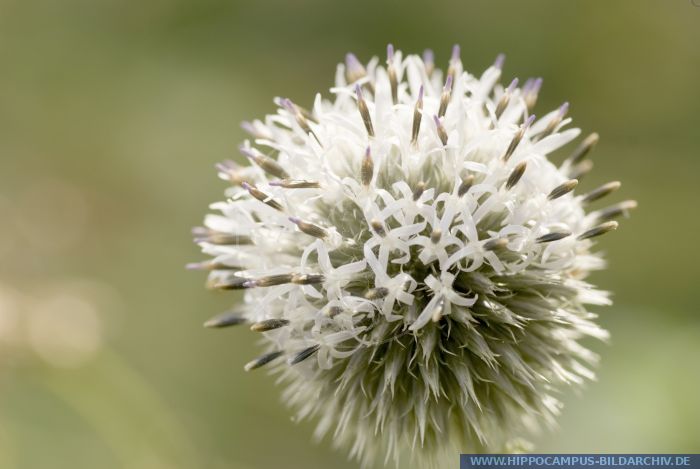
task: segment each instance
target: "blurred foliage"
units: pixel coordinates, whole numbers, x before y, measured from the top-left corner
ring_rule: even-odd
[[[570,100],[576,125],[603,136],[594,156],[596,168],[584,185],[588,188],[615,178],[624,182],[620,198],[637,198],[641,207],[602,243],[612,267],[592,280],[615,293],[616,306],[599,311],[613,337],[611,345],[593,345],[603,358],[599,378],[580,397],[568,395],[560,430],[536,437],[542,451],[693,452],[700,450],[700,328],[696,292],[700,259],[692,244],[700,228],[695,209],[699,198],[700,9],[686,0],[623,0],[612,2],[529,0],[324,2],[320,0],[283,1],[157,0],[0,0],[0,427],[0,468],[264,468],[355,467],[341,454],[311,442],[311,424],[293,424],[270,377],[262,373],[243,374],[242,365],[257,353],[252,335],[242,331],[202,331],[201,322],[237,299],[204,291],[202,275],[183,271],[184,263],[200,258],[189,237],[189,227],[200,223],[208,203],[220,199],[224,185],[215,178],[214,162],[232,157],[243,134],[237,123],[273,111],[272,96],[285,95],[302,104],[331,85],[335,65],[350,49],[365,59],[383,52],[388,41],[410,53],[433,47],[439,61],[446,62],[452,43],[460,43],[466,70],[481,72],[500,51],[507,54],[505,77],[544,76],[545,85],[538,108],[539,113]]]

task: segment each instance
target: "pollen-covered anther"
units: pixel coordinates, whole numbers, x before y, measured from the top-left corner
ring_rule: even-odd
[[[377,288],[372,288],[366,291],[363,297],[368,300],[376,300],[381,299],[385,297],[389,294],[389,289],[385,287],[375,287]]]
[[[366,71],[364,67],[361,63],[353,53],[347,53],[346,56],[346,76],[349,82],[354,82],[363,78],[366,76]]]
[[[417,100],[414,107],[413,119],[412,124],[411,143],[416,144],[418,137],[422,118],[423,96],[424,92],[424,88],[421,84],[419,91]]]
[[[552,118],[551,118],[546,127],[541,133],[538,137],[540,139],[548,136],[552,134],[557,128],[561,123],[568,111],[569,107],[569,103],[565,101],[559,108]]]
[[[500,119],[502,114],[508,106],[512,95],[517,86],[518,82],[518,78],[515,78],[504,92],[499,101],[496,107],[495,112],[496,120]]]
[[[574,165],[579,163],[586,157],[588,153],[594,149],[599,140],[599,135],[596,133],[592,133],[583,140],[566,160],[570,165]]]
[[[257,139],[263,138],[267,138],[270,136],[260,132],[253,123],[247,121],[243,121],[240,125],[241,129],[242,129],[251,136]]]
[[[443,145],[446,145],[448,140],[448,136],[446,131],[442,123],[440,117],[436,116],[434,116],[434,120],[436,127],[437,134],[439,138]]]
[[[525,102],[526,107],[528,111],[532,111],[537,102],[539,91],[541,87],[543,82],[542,78],[537,78],[532,80],[530,86],[526,86],[523,90],[523,98]]]
[[[516,132],[507,149],[503,157],[503,161],[508,161],[517,148],[524,136],[527,130],[535,119],[535,115],[530,115],[526,120],[520,127]]]
[[[211,318],[205,322],[204,322],[203,326],[207,328],[223,328],[248,323],[247,319],[239,312],[226,312]]]
[[[493,64],[493,67],[499,70],[502,70],[505,62],[506,57],[505,54],[501,53],[499,54],[498,54]]]
[[[483,249],[487,251],[495,251],[504,248],[508,245],[508,238],[495,238],[487,241],[483,244]]]
[[[454,79],[457,72],[457,67],[461,62],[460,58],[461,50],[459,45],[455,44],[452,49],[451,56],[447,72],[447,76]]]
[[[436,306],[431,317],[432,321],[435,322],[439,322],[440,320],[443,316],[445,303],[445,298],[441,297]]]
[[[444,116],[451,98],[453,85],[453,75],[448,75],[441,95],[440,103],[438,112],[437,116],[442,117]]]
[[[244,367],[244,371],[250,371],[261,367],[268,364],[277,358],[283,355],[283,351],[276,351],[268,353],[262,355],[247,363]]]
[[[425,68],[426,74],[429,78],[431,77],[435,68],[434,55],[433,51],[430,49],[425,49],[422,55],[422,60]]]
[[[261,152],[254,148],[244,146],[240,146],[239,149],[241,153],[255,163],[264,171],[273,176],[283,179],[289,178],[289,176],[279,163],[273,159],[261,153]]]
[[[248,244],[249,238],[244,236],[240,236],[223,233],[214,233],[204,236],[195,237],[194,241],[198,243],[207,243],[219,245],[233,245]]]
[[[311,236],[322,239],[326,238],[328,235],[328,231],[314,224],[304,221],[297,217],[289,217],[289,220],[293,223],[298,227],[300,231]]]
[[[592,170],[594,165],[590,159],[582,161],[576,165],[571,168],[568,173],[568,177],[572,179],[576,179],[580,181],[580,180]]]
[[[506,182],[505,186],[508,190],[515,186],[519,182],[525,171],[527,167],[527,161],[523,161],[517,164],[510,174]]]
[[[355,90],[357,101],[357,105],[364,125],[366,130],[369,137],[374,137],[374,130],[370,113],[368,108],[367,103],[364,98],[362,90],[360,86],[356,84]]]
[[[292,274],[279,274],[275,275],[271,275],[249,280],[245,283],[245,288],[262,287],[268,287],[286,284],[292,282]]]
[[[292,276],[291,283],[298,285],[312,285],[319,284],[323,283],[325,279],[324,275],[320,274],[293,274]]]
[[[269,319],[261,321],[255,323],[250,326],[250,330],[256,332],[265,332],[281,328],[289,324],[291,321],[284,319]]]
[[[292,357],[289,361],[289,365],[295,365],[302,362],[310,357],[318,351],[320,347],[319,345],[313,345],[301,351]]]
[[[567,237],[572,234],[569,232],[553,232],[546,234],[539,237],[536,240],[537,243],[547,243],[557,241]]]
[[[226,233],[201,227],[197,227],[192,230],[195,243],[208,243],[216,245],[244,245],[251,244],[251,240],[250,237],[242,235]]]
[[[230,277],[219,281],[212,284],[212,288],[222,290],[238,290],[250,288],[253,286],[250,282],[250,279],[241,277]]]
[[[624,215],[627,216],[630,210],[637,208],[638,204],[635,200],[628,200],[613,205],[600,210],[593,213],[593,214],[598,221],[605,221],[620,217]]]
[[[248,191],[251,196],[257,200],[279,211],[283,211],[283,207],[280,203],[276,201],[269,195],[260,190],[246,182],[242,183],[243,188]]]
[[[343,308],[339,306],[335,305],[324,309],[324,311],[323,311],[326,316],[330,318],[334,318],[343,312]]]
[[[614,192],[620,188],[622,184],[618,181],[612,181],[601,186],[582,196],[582,203],[591,203],[604,197]]]
[[[228,180],[231,184],[238,185],[245,181],[245,177],[239,166],[231,161],[228,161],[223,163],[218,163],[215,165],[217,170],[220,172],[222,179]]]
[[[413,199],[414,201],[418,201],[423,194],[426,188],[426,183],[423,181],[421,181],[416,184],[414,191],[413,189]]]
[[[365,187],[370,185],[374,175],[374,162],[372,158],[371,151],[370,147],[368,146],[365,151],[361,166],[360,174],[361,178],[361,182]]]
[[[348,53],[346,56],[346,78],[349,83],[354,83],[367,77],[367,72],[365,68],[356,56],[352,53]],[[371,82],[367,82],[366,85],[368,89],[371,93],[374,93],[374,88]]]
[[[282,180],[268,182],[270,186],[280,187],[288,189],[301,189],[320,188],[320,182],[303,180],[284,179]]]
[[[461,197],[469,191],[469,190],[473,185],[475,180],[475,176],[471,174],[469,174],[463,178],[458,188],[458,196]]]
[[[213,261],[205,261],[201,262],[195,262],[186,264],[186,269],[191,270],[216,271],[214,270],[229,270],[233,271],[242,270],[242,267]]]
[[[570,192],[574,190],[578,184],[578,179],[570,179],[561,184],[552,190],[548,195],[548,199],[553,200],[563,196]]]
[[[383,223],[380,220],[374,219],[370,221],[370,226],[374,232],[378,235],[382,237],[386,237],[386,230]]]
[[[614,230],[618,229],[618,222],[614,221],[608,221],[586,231],[578,236],[578,240],[583,240],[599,236]]]
[[[302,110],[288,98],[284,98],[281,102],[282,106],[292,115],[299,126],[307,135],[311,134],[317,141],[320,145],[320,141],[309,125],[307,118]]]

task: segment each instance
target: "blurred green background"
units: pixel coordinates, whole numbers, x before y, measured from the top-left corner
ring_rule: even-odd
[[[189,236],[190,227],[199,224],[209,203],[221,199],[224,184],[215,177],[214,162],[237,156],[241,121],[273,111],[272,97],[282,95],[308,105],[316,91],[330,88],[336,64],[350,50],[365,60],[384,51],[388,41],[410,53],[431,46],[444,66],[453,43],[461,43],[465,69],[480,73],[500,51],[507,54],[505,77],[545,77],[537,114],[570,100],[575,124],[602,137],[594,156],[596,169],[583,184],[587,189],[616,178],[625,183],[617,199],[636,198],[641,207],[601,244],[612,266],[592,279],[615,294],[615,306],[600,310],[602,322],[612,333],[611,345],[589,344],[603,356],[599,379],[578,396],[567,392],[560,430],[535,437],[539,451],[582,452],[696,452],[700,450],[700,317],[698,313],[698,222],[700,155],[700,9],[687,0],[584,1],[534,0],[388,2],[157,0],[0,0],[0,459],[0,468],[132,468],[351,468],[343,454],[311,442],[311,424],[294,424],[269,375],[243,372],[242,365],[258,353],[253,335],[244,330],[204,331],[202,321],[227,307],[236,297],[204,290],[204,274],[184,271],[185,262],[201,259]]]

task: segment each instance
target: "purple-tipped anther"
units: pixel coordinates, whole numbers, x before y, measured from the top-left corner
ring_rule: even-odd
[[[542,85],[543,81],[544,80],[540,77],[539,77],[534,80],[531,90],[532,93],[538,93]]]
[[[295,223],[293,224],[297,225],[302,221],[299,217],[293,216],[292,216],[288,218],[290,222]]]
[[[422,84],[419,89],[418,96],[418,101],[422,101],[424,94],[424,87]]]
[[[502,69],[506,58],[505,54],[502,53],[497,56],[493,65],[494,67],[498,69]]]
[[[515,89],[517,86],[519,81],[518,78],[514,78],[508,87],[506,91],[508,94],[512,94]]]
[[[345,59],[346,65],[351,73],[361,73],[364,69],[364,68],[356,56],[352,53],[347,53]]]
[[[243,146],[245,145],[240,145],[238,148],[241,154],[242,154],[248,158],[253,160],[257,157],[253,149]]]
[[[296,109],[295,106],[291,100],[287,98],[283,98],[282,100],[281,98],[281,105],[288,111],[292,113],[296,113]]]
[[[199,226],[201,227],[193,227],[191,230],[192,235],[195,236],[205,236],[209,234],[210,230],[204,227]]]
[[[358,101],[363,99],[362,90],[358,83],[355,86],[355,93],[357,97]]]
[[[394,48],[392,44],[388,44],[387,47],[387,61],[389,62],[393,61],[394,57]]]
[[[453,74],[452,76],[451,74],[447,76],[446,80],[443,91],[447,92],[451,91],[453,83]]]
[[[247,121],[243,121],[242,123],[241,121],[240,127],[246,132],[252,135],[258,134],[254,127],[252,123]]]
[[[436,126],[438,136],[443,145],[446,145],[448,140],[448,136],[439,116],[434,114],[433,118]]]
[[[247,182],[243,181],[241,184],[241,187],[246,190],[249,191],[253,190],[252,189],[252,186]]]
[[[451,61],[458,61],[460,58],[460,46],[457,44],[455,44],[452,49],[451,57]]]
[[[570,103],[566,102],[559,107],[558,114],[560,118],[563,118],[567,113],[569,108],[569,104]]]
[[[523,126],[524,129],[526,129],[530,127],[536,118],[537,117],[533,114],[534,115],[530,115],[524,123]]]

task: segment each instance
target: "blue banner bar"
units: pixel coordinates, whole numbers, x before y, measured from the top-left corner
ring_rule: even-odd
[[[664,468],[681,468],[700,469],[700,454],[462,454],[460,458],[460,469],[536,469],[540,468],[549,469],[621,469],[650,467],[659,469]]]

